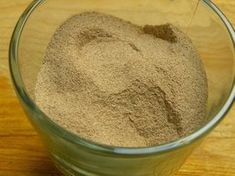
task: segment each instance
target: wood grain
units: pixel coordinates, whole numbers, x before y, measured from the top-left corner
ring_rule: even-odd
[[[24,9],[32,0],[1,0],[0,3],[0,80],[0,176],[48,176],[59,175],[53,164],[48,156],[47,152],[42,143],[39,137],[27,119],[16,97],[11,85],[8,68],[8,48],[11,35],[16,22]],[[211,133],[203,143],[190,157],[178,173],[177,176],[235,176],[235,127],[235,104],[223,122]],[[213,0],[224,12],[231,21],[235,24],[235,0]]]

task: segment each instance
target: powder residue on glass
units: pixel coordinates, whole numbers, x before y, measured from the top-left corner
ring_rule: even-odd
[[[52,120],[68,130],[73,132],[83,138],[102,144],[125,147],[145,147],[169,142],[189,134],[202,125],[205,119],[207,98],[207,81],[205,72],[199,56],[189,37],[171,24],[154,26],[150,25],[139,26],[113,16],[95,12],[85,12],[74,16],[63,23],[56,31],[48,45],[42,67],[38,76],[35,91],[36,102],[39,106]]]

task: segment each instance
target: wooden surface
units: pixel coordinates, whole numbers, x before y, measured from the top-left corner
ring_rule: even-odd
[[[9,77],[8,64],[8,48],[11,35],[16,22],[22,12],[31,1],[29,0],[0,0],[0,176],[50,176],[59,175],[59,174],[48,157],[46,150],[41,142],[39,137],[28,121],[13,91]],[[209,135],[200,148],[193,153],[176,176],[235,176],[235,106],[233,106],[231,110],[223,122]],[[213,0],[224,12],[235,26],[235,0]]]

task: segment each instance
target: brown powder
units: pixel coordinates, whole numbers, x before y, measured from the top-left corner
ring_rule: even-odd
[[[76,133],[82,137],[100,143],[117,146],[132,147],[149,146],[169,142],[190,133],[201,125],[205,119],[207,95],[207,84],[206,75],[198,54],[189,38],[175,27],[169,24],[158,26],[147,25],[142,27],[112,16],[94,12],[86,12],[69,18],[55,33],[46,51],[44,62],[38,77],[35,92],[36,102],[51,119],[65,128]]]

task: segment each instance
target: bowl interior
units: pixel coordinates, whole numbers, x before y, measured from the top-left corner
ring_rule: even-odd
[[[197,4],[197,0],[192,1],[184,0],[177,1],[167,0],[152,1],[138,0],[122,0],[118,1],[110,0],[102,0],[98,1],[92,0],[87,1],[79,0],[52,0],[50,1],[41,1],[37,7],[33,11],[30,15],[25,25],[20,37],[18,49],[18,60],[17,60],[24,86],[32,100],[34,99],[34,89],[37,76],[40,69],[46,48],[55,30],[68,18],[78,13],[86,11],[98,11],[116,16],[140,25],[150,24],[155,25],[171,23],[179,27],[188,34],[197,48],[202,58],[207,73],[209,93],[207,111],[207,119],[209,120],[217,114],[228,98],[234,85],[234,76],[235,72],[234,61],[234,45],[226,26],[218,15],[208,4],[209,2],[200,1],[198,8],[194,15],[194,10]]]

